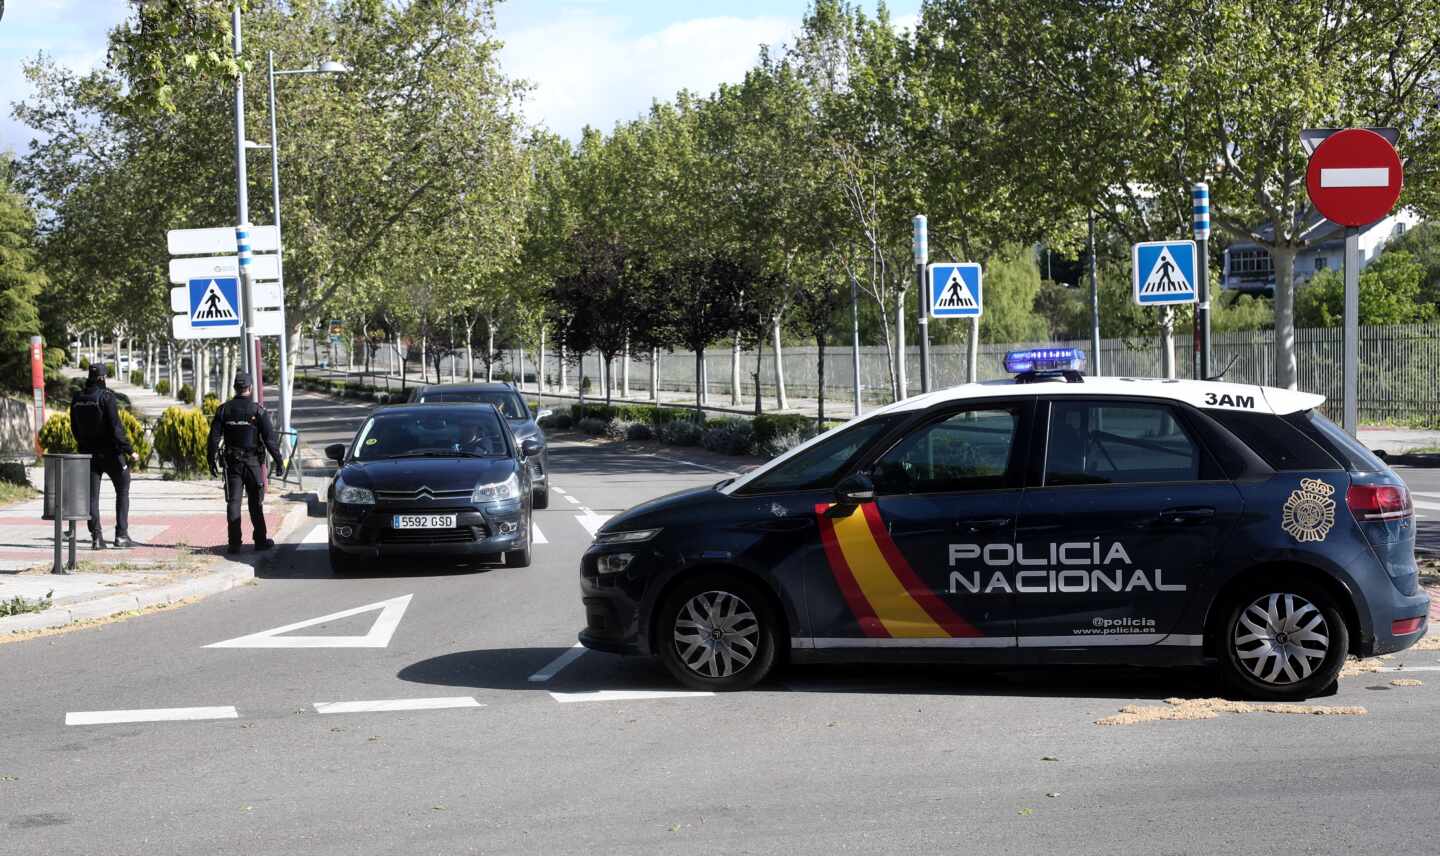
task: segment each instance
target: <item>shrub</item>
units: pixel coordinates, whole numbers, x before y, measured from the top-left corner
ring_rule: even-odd
[[[611,405],[592,403],[580,404],[571,405],[571,418],[576,422],[589,418],[600,419],[607,422],[617,417],[617,408]]]
[[[749,454],[754,443],[754,431],[750,421],[739,419],[719,420],[719,424],[705,428],[701,438],[701,444],[708,450],[725,455],[740,455]]]
[[[805,431],[795,431],[786,433],[762,443],[756,443],[756,452],[762,456],[769,458],[776,457],[805,442],[814,436],[813,432]]]
[[[129,441],[138,459],[134,469],[143,470],[147,468],[152,449],[150,441],[147,437],[144,424],[128,410],[121,410],[120,419]]]
[[[81,370],[88,370],[90,363],[88,357],[81,356],[80,360],[78,365]]]
[[[159,379],[156,383],[154,388],[155,392],[161,395],[169,395],[171,388],[170,381],[167,379]]]
[[[557,430],[566,430],[572,427],[574,420],[570,414],[559,412],[551,415],[540,421],[541,427]]]
[[[154,434],[155,448],[162,462],[168,464],[181,474],[197,473],[208,469],[207,447],[209,424],[202,412],[193,408],[173,406],[166,409],[156,424]]]
[[[177,396],[180,401],[186,404],[193,404],[195,397],[194,388],[189,384],[183,384],[180,389]]]
[[[115,365],[112,363],[106,363],[106,375],[107,379],[113,379],[115,376]]]
[[[39,436],[40,445],[45,452],[52,453],[73,453],[77,451],[77,444],[72,431],[70,419],[68,413],[54,413],[48,417],[41,429]]]
[[[634,425],[639,424],[632,421],[621,419],[615,419],[607,423],[605,433],[608,438],[615,440],[623,440],[627,438],[629,429]]]
[[[130,371],[129,381],[132,385],[144,387],[145,383],[144,373],[138,369]]]
[[[693,422],[704,421],[703,413],[698,413],[692,409],[654,407],[650,420],[657,425],[662,425],[678,421],[688,421]]]
[[[219,396],[214,393],[206,393],[201,402],[201,409],[203,414],[207,420],[212,420],[221,403]]]
[[[630,424],[626,432],[625,439],[632,441],[646,441],[654,439],[655,431],[651,425],[639,422],[635,422]]]
[[[814,419],[804,414],[762,414],[754,419],[753,424],[756,446],[761,447],[782,435],[797,434],[813,436],[814,426]]]
[[[598,436],[606,434],[609,421],[593,417],[588,417],[580,420],[577,424],[578,429],[584,433],[594,436]]]
[[[704,429],[698,424],[689,420],[676,420],[658,427],[657,437],[663,442],[671,445],[684,446],[695,446],[700,444]]]

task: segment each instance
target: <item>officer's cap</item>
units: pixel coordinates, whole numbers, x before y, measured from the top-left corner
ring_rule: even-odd
[[[99,381],[103,381],[106,377],[107,372],[105,364],[97,362],[90,365],[88,369],[88,373],[87,377],[89,382],[93,383]]]
[[[249,375],[244,372],[237,372],[233,384],[235,391],[245,391],[251,389],[252,383]]]

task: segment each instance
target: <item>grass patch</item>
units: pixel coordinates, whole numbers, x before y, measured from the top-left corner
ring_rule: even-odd
[[[50,608],[52,602],[53,590],[43,598],[31,600],[18,596],[13,597],[8,600],[0,600],[0,617],[12,616],[43,611]]]
[[[41,495],[39,491],[27,484],[23,485],[0,481],[0,507],[31,499]]]

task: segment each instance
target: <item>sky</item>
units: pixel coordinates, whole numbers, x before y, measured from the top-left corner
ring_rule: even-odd
[[[799,26],[810,0],[507,0],[497,6],[497,32],[505,44],[500,61],[507,74],[533,83],[525,108],[527,118],[573,140],[587,124],[609,131],[615,123],[647,112],[653,99],[667,99],[683,87],[706,95],[723,82],[737,82],[754,63],[761,45],[773,46],[789,41]],[[0,149],[24,153],[33,134],[10,116],[10,104],[26,97],[30,90],[22,65],[42,50],[61,64],[83,72],[104,64],[107,33],[127,16],[130,0],[6,0],[0,27]],[[921,0],[890,0],[891,14],[902,27],[913,22]],[[863,3],[873,11],[873,0]]]

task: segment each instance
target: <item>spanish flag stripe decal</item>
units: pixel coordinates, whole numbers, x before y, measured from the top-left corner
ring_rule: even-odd
[[[870,503],[862,506],[865,516],[874,539],[895,577],[929,616],[952,637],[978,637],[983,635],[970,623],[950,609],[914,571],[890,536],[875,504]]]
[[[889,633],[877,618],[859,587],[847,563],[836,536],[834,524],[826,513],[830,506],[822,503],[816,505],[815,510],[819,523],[822,541],[829,565],[844,598],[866,636],[873,637],[888,637]]]
[[[865,599],[890,636],[914,638],[943,638],[949,635],[916,601],[895,573],[874,536],[865,514],[855,508],[847,516],[831,518],[837,541],[848,568],[858,584]]]

